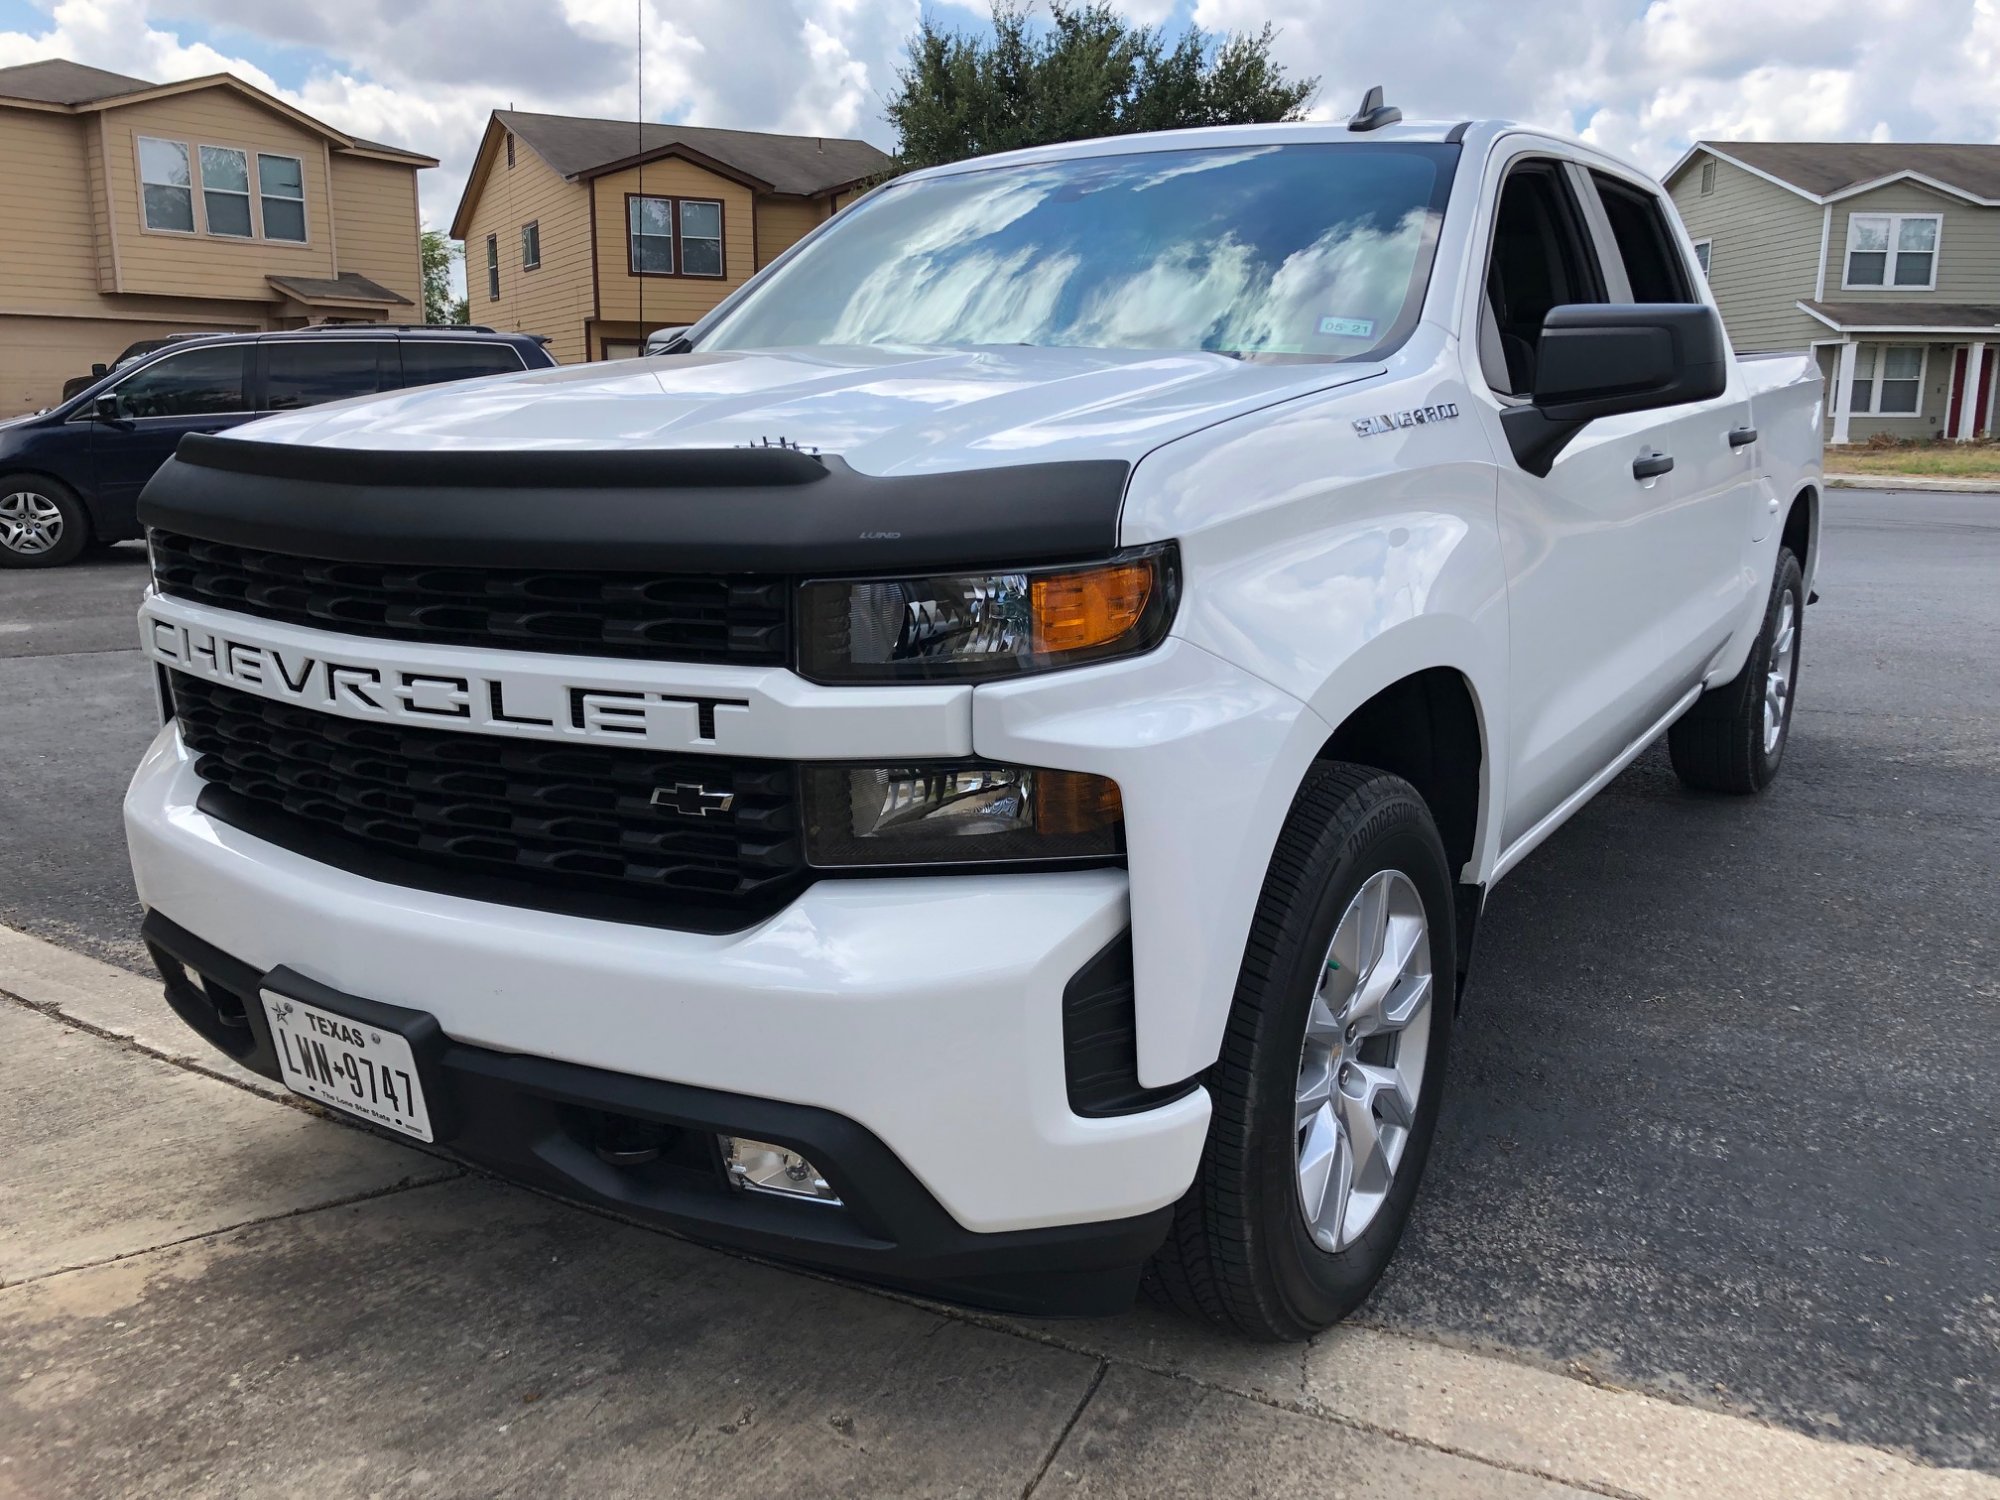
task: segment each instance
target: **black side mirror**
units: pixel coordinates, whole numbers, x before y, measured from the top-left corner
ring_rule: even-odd
[[[121,422],[120,401],[116,395],[107,394],[95,397],[91,404],[91,414],[94,421],[110,423]]]
[[[1547,314],[1538,343],[1532,405],[1503,412],[1502,420],[1517,461],[1528,471],[1545,477],[1562,448],[1589,422],[1601,417],[1654,410],[1722,396],[1727,386],[1728,354],[1720,318],[1707,304],[1685,304],[1573,304],[1556,307]]]
[[[94,362],[91,367],[91,373],[94,378],[100,378],[108,372],[108,365],[103,362]]]

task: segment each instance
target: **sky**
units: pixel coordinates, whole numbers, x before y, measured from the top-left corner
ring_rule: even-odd
[[[642,59],[646,118],[702,125],[863,138],[893,150],[882,108],[922,8],[945,27],[981,28],[986,5],[912,0],[174,0],[0,0],[0,66],[54,56],[162,82],[227,70],[350,132],[436,155],[443,165],[420,176],[424,223],[448,226],[489,111],[496,107],[618,118],[634,115]],[[1663,172],[1695,138],[2000,141],[2000,0],[1434,0],[1420,13],[1349,0],[1117,0],[1117,8],[1142,22],[1223,31],[1275,24],[1275,57],[1295,74],[1321,77],[1314,113],[1344,118],[1374,82],[1411,118],[1499,117],[1562,128]]]

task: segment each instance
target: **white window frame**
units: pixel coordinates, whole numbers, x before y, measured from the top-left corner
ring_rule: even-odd
[[[1702,162],[1699,172],[1698,195],[1702,197],[1712,196],[1715,190],[1718,171],[1715,158],[1709,157]]]
[[[1857,343],[1857,363],[1863,351],[1873,351],[1868,382],[1868,405],[1851,405],[1850,414],[1897,418],[1916,418],[1922,415],[1925,394],[1928,388],[1929,343]],[[1887,354],[1890,349],[1918,348],[1920,359],[1915,407],[1908,411],[1885,411],[1879,407]]]
[[[309,245],[311,237],[310,213],[303,159],[290,153],[270,151],[257,151],[253,153],[253,179],[256,204],[258,238],[277,245]],[[267,232],[263,210],[266,198],[284,202],[295,202],[299,205],[303,237],[296,240],[284,237],[273,237]],[[294,199],[283,194],[265,192],[262,185],[261,162],[266,158],[291,161],[299,167],[300,196]]]
[[[199,192],[199,179],[197,175],[198,151],[189,141],[170,138],[135,135],[133,148],[142,228],[145,232],[181,236],[193,236],[199,233],[200,220],[196,214],[195,200]],[[171,226],[156,225],[151,222],[145,199],[145,189],[149,185],[144,175],[144,145],[149,142],[177,147],[182,151],[189,179],[186,185],[160,183],[150,185],[185,190],[189,196],[189,228],[183,229]]]
[[[521,225],[522,267],[523,272],[539,269],[541,263],[541,249],[538,220],[531,220]],[[532,239],[532,254],[529,246]]]
[[[1705,280],[1709,279],[1712,267],[1714,242],[1712,237],[1692,240],[1696,266]]]
[[[240,146],[211,143],[201,143],[196,146],[195,155],[198,169],[197,182],[201,199],[201,229],[206,236],[240,242],[257,240],[261,236],[252,160],[254,154]],[[214,230],[210,223],[207,196],[211,192],[244,199],[249,233],[240,235]],[[233,188],[212,188],[207,184],[202,152],[230,153],[238,155],[244,162],[245,189],[240,191]]]
[[[1936,290],[1942,250],[1942,213],[1891,213],[1856,210],[1849,212],[1843,256],[1841,289],[1846,290],[1877,291],[1888,293],[1910,293]],[[1902,223],[1917,220],[1931,220],[1935,225],[1929,281],[1924,284],[1897,283],[1894,278],[1898,249]],[[1854,244],[1857,220],[1886,220],[1889,224],[1883,281],[1876,283],[1857,283],[1850,280],[1852,256],[1856,253]]]

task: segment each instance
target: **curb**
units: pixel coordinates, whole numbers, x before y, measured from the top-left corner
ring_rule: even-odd
[[[1827,487],[1897,491],[1922,491],[2000,495],[2000,480],[1964,479],[1941,479],[1922,476],[1876,475],[1828,472],[1822,476]]]

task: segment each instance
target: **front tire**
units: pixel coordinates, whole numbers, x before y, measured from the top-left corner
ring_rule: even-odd
[[[1797,685],[1805,598],[1800,561],[1789,549],[1780,549],[1763,625],[1742,672],[1730,682],[1708,690],[1668,732],[1671,763],[1683,784],[1692,789],[1742,795],[1761,791],[1776,777],[1787,743]]]
[[[74,560],[88,544],[91,534],[87,512],[73,492],[58,482],[34,474],[0,475],[0,567],[35,568],[61,566]]]
[[[1362,1303],[1386,1268],[1407,1223],[1436,1124],[1454,1008],[1454,916],[1450,867],[1429,810],[1407,781],[1370,768],[1323,762],[1303,784],[1274,853],[1248,943],[1221,1055],[1206,1077],[1214,1112],[1199,1171],[1148,1274],[1151,1287],[1176,1307],[1255,1338],[1299,1341],[1330,1326]]]

